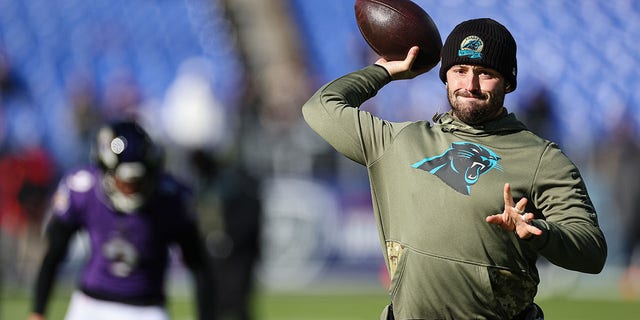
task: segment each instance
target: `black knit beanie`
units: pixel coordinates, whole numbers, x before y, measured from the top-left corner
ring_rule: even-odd
[[[446,83],[446,73],[452,66],[461,64],[474,65],[478,65],[494,69],[502,75],[510,86],[510,91],[516,90],[517,82],[517,74],[516,43],[510,32],[501,24],[494,20],[487,18],[482,18],[465,21],[457,25],[446,39],[441,52],[441,68],[439,74],[441,80]]]

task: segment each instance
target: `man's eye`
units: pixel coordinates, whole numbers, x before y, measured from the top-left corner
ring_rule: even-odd
[[[488,72],[481,72],[480,75],[481,76],[485,78],[494,78],[496,75],[494,73]]]

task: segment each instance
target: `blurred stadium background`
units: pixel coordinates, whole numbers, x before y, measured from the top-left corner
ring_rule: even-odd
[[[1,304],[17,292],[25,293],[30,288],[42,248],[40,237],[43,202],[62,171],[87,162],[90,129],[100,120],[134,114],[167,150],[169,168],[189,183],[197,180],[185,156],[195,149],[234,159],[262,181],[262,198],[265,209],[261,262],[256,274],[261,291],[297,293],[309,292],[353,292],[383,296],[386,277],[371,208],[367,177],[364,169],[339,156],[314,134],[301,119],[300,106],[324,82],[374,62],[376,58],[360,36],[353,14],[353,1],[339,0],[0,0],[0,168]],[[518,41],[519,89],[507,96],[506,104],[540,134],[558,142],[581,169],[587,180],[610,246],[610,258],[603,274],[595,276],[575,274],[543,263],[540,299],[559,297],[593,299],[639,299],[640,285],[622,277],[629,256],[623,244],[627,219],[638,210],[632,203],[639,198],[640,90],[640,57],[633,48],[640,35],[640,2],[632,0],[538,1],[457,0],[441,1],[417,0],[439,27],[443,40],[459,21],[485,16],[504,22]],[[408,82],[392,83],[363,107],[391,120],[430,119],[435,112],[447,110],[446,95],[435,71]],[[62,275],[71,279],[84,251],[79,243]],[[178,292],[186,285],[178,262],[171,277]]]

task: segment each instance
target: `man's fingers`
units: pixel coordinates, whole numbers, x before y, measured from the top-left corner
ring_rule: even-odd
[[[543,231],[538,228],[534,226],[529,224],[524,224],[524,229],[520,228],[515,230],[516,234],[522,239],[528,239],[533,236],[538,236],[542,235]]]
[[[503,218],[502,214],[498,214],[494,215],[488,216],[485,219],[487,223],[496,225],[500,226],[503,230],[508,231],[510,231],[514,229],[514,227],[508,224]]]
[[[534,235],[538,236],[542,235],[543,231],[538,228],[532,225],[527,225],[526,229],[527,229],[528,232]]]
[[[511,191],[510,184],[505,182],[503,196],[504,194],[505,212],[506,213],[514,212],[520,215],[524,214],[525,210],[528,200],[525,198],[521,198],[518,202],[514,204],[513,197]]]
[[[408,68],[410,69],[414,62],[417,58],[419,50],[419,48],[418,46],[414,46],[412,47],[411,47],[405,59],[405,63],[408,63],[410,67]]]
[[[525,210],[528,200],[526,198],[522,198],[515,204],[513,198],[511,191],[510,183],[505,183],[504,186],[503,192],[505,208],[501,214],[497,214],[486,217],[486,222],[492,224],[500,225],[502,229],[509,231],[515,230],[521,238],[533,235],[538,236],[542,234],[542,231],[529,223],[536,217],[531,213],[526,213]]]
[[[490,215],[485,218],[486,222],[493,224],[494,224],[498,223],[502,221],[502,217],[501,219],[500,215]]]
[[[513,207],[514,205],[513,199],[511,193],[510,185],[509,183],[505,183],[503,191],[505,208],[506,209],[510,207]]]
[[[527,202],[527,198],[521,198],[515,205],[514,207],[520,212],[517,213],[521,214],[525,212],[524,211],[526,207]]]
[[[516,231],[521,238],[528,238],[527,234],[538,236],[542,235],[542,230],[528,223],[535,218],[532,213],[526,213],[522,215],[520,219],[524,221],[520,222],[517,222],[508,218],[508,216],[505,220],[504,213],[487,216],[485,219],[487,223],[498,225],[503,229],[507,231]],[[524,225],[525,233],[522,233],[522,225]],[[517,227],[520,225],[520,228]]]

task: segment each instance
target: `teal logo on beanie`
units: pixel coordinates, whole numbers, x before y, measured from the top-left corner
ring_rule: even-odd
[[[460,50],[458,50],[458,56],[463,57],[467,56],[471,59],[482,59],[482,52],[484,45],[482,39],[477,36],[472,35],[467,37],[461,42],[460,46]]]

